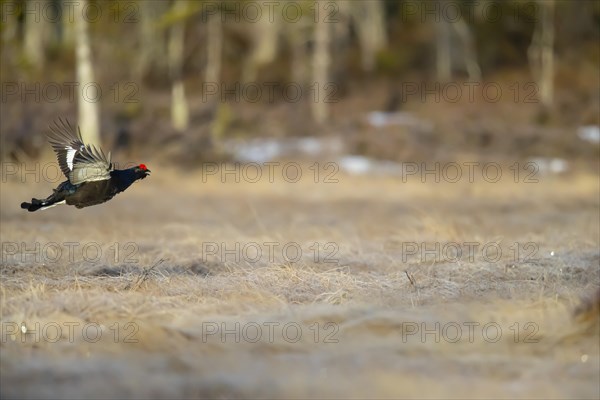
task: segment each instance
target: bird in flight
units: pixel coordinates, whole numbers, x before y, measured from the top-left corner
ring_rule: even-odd
[[[67,179],[58,186],[49,197],[43,200],[32,198],[31,203],[25,202],[21,203],[21,208],[30,212],[47,209],[60,204],[74,205],[77,209],[104,203],[125,190],[138,179],[144,179],[151,172],[143,163],[128,169],[119,170],[113,168],[110,151],[107,156],[93,145],[84,145],[80,130],[75,130],[69,121],[59,118],[50,128],[51,132],[48,136],[48,140],[56,153],[59,166]]]

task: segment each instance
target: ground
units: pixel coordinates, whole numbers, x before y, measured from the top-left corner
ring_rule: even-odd
[[[186,172],[147,162],[153,174],[105,204],[84,209],[62,206],[30,214],[19,208],[19,202],[47,195],[56,184],[29,176],[3,178],[0,199],[2,251],[1,282],[2,355],[0,364],[2,398],[83,398],[87,397],[156,398],[599,398],[600,363],[598,303],[588,300],[600,287],[600,190],[597,172],[583,166],[558,175],[538,172],[533,182],[515,176],[509,165],[502,165],[502,178],[495,183],[476,173],[471,182],[466,175],[454,183],[430,176],[352,176],[338,170],[330,183],[309,164],[299,164],[303,177],[296,183],[275,168],[272,183],[265,175],[255,183],[239,171],[241,176]]]

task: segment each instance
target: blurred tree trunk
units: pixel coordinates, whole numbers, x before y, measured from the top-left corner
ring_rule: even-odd
[[[441,82],[447,82],[452,79],[455,64],[455,60],[460,59],[471,81],[479,81],[481,78],[481,69],[477,60],[475,42],[471,31],[466,21],[462,18],[449,22],[443,14],[440,17],[440,21],[436,23],[436,61],[437,79]],[[454,38],[458,38],[459,42],[455,41]]]
[[[264,4],[260,3],[262,15],[256,23],[249,24],[248,31],[251,36],[252,40],[250,53],[244,62],[242,73],[242,82],[246,83],[255,81],[257,77],[259,67],[274,61],[277,53],[277,42],[279,30],[279,21],[276,17],[272,22],[269,18],[269,12],[267,8]]]
[[[473,36],[466,22],[462,18],[452,24],[452,25],[461,40],[463,49],[463,57],[466,70],[471,81],[479,81],[481,78],[481,70],[477,61],[475,46]]]
[[[189,125],[189,113],[183,80],[183,56],[185,36],[185,20],[173,22],[169,30],[168,56],[170,76],[172,84],[171,118],[173,127],[178,131],[185,131]],[[186,14],[187,4],[187,0],[176,0],[173,4],[173,12],[182,15]]]
[[[367,1],[362,1],[340,2],[340,8],[346,5],[351,14],[356,27],[361,49],[361,62],[363,70],[370,72],[374,71],[376,60],[376,53],[386,45],[387,37],[386,39],[383,3],[379,0],[371,0]]]
[[[76,36],[74,21],[71,18],[69,14],[69,9],[72,5],[72,2],[69,0],[59,0],[60,8],[62,16],[58,29],[60,33],[58,38],[61,46],[64,48],[72,48],[75,46]]]
[[[452,71],[451,48],[450,24],[443,18],[438,22],[436,24],[436,68],[437,80],[441,82],[446,82],[451,79]]]
[[[37,70],[42,70],[45,63],[45,51],[46,37],[49,31],[48,23],[42,12],[30,12],[25,14],[24,45],[24,54],[27,61]],[[31,8],[31,10],[40,10],[44,4],[41,0],[36,0],[31,2],[26,6]]]
[[[297,23],[288,23],[284,24],[292,53],[291,72],[292,81],[304,87],[306,86],[310,78],[309,71],[310,59],[310,55],[308,43],[311,41],[313,24],[310,18],[306,17],[302,17]]]
[[[79,94],[79,113],[78,123],[81,129],[82,135],[87,143],[98,145],[100,144],[99,129],[99,118],[98,103],[100,96],[97,83],[94,79],[94,73],[90,46],[88,22],[82,13],[82,9],[87,5],[87,0],[82,0],[75,8],[75,26],[77,38],[76,43],[77,77],[78,85],[77,90]]]
[[[313,117],[316,123],[320,124],[324,123],[328,119],[329,113],[328,104],[324,101],[326,96],[326,87],[329,77],[330,55],[329,42],[330,44],[330,23],[324,22],[323,18],[319,18],[315,25],[315,31],[312,75],[316,94],[315,98],[311,99]]]
[[[528,55],[533,75],[538,83],[541,103],[546,107],[552,106],[554,91],[554,15],[555,5],[554,0],[538,1],[538,8],[539,12],[536,21],[536,26],[533,35],[531,44],[528,50]]]
[[[222,54],[223,32],[221,14],[219,10],[219,12],[208,17],[207,26],[208,35],[207,46],[207,62],[205,74],[205,82],[210,82],[219,83],[220,79]]]
[[[139,30],[140,46],[140,55],[135,66],[135,73],[138,81],[142,81],[155,66],[158,74],[162,75],[166,73],[168,69],[168,58],[164,57],[166,47],[167,48],[164,31],[158,26],[158,22],[161,16],[166,10],[166,2],[156,1],[138,1],[140,8]]]
[[[291,73],[292,81],[304,86],[307,81],[307,68],[306,61],[308,54],[306,45],[307,41],[299,24],[287,24],[289,31],[289,37],[292,54]]]
[[[350,79],[350,64],[352,64],[349,58],[350,51],[353,46],[352,29],[354,20],[355,29],[359,29],[356,25],[355,17],[356,11],[353,15],[353,6],[359,2],[351,1],[336,1],[338,7],[334,15],[327,15],[331,10],[329,3],[322,3],[327,10],[326,16],[321,9],[321,18],[327,18],[330,22],[330,32],[331,36],[330,43],[330,58],[337,61],[332,63],[328,72],[330,81],[334,84],[336,96],[342,96],[346,93]],[[370,72],[369,68],[365,63],[366,57],[369,58],[368,51],[360,39],[364,30],[361,27],[359,35],[361,62],[363,71]],[[373,51],[372,66],[375,66],[374,52]],[[363,18],[360,14],[357,18]]]
[[[13,55],[20,53],[20,45],[18,42],[20,23],[16,15],[7,13],[3,15],[5,19],[1,29],[0,30],[2,51],[0,51],[0,61],[3,66],[10,66],[10,69],[17,68],[18,58]]]

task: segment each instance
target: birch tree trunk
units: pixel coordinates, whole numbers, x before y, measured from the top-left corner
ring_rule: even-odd
[[[70,0],[61,0],[60,5],[62,14],[62,18],[60,24],[60,32],[61,30],[60,40],[61,46],[68,48],[72,48],[75,46],[76,36],[75,21],[70,18],[69,14]]]
[[[165,74],[168,70],[168,59],[164,55],[166,48],[165,31],[157,25],[162,13],[167,12],[166,2],[150,1],[139,1],[140,11],[139,27],[140,49],[140,55],[135,66],[135,74],[139,82],[151,71],[153,67],[157,68],[159,74]]]
[[[82,15],[81,9],[87,5],[87,0],[82,0],[80,3],[81,8],[76,7],[75,12],[75,26],[77,37],[76,41],[77,79],[79,85],[77,89],[79,95],[78,104],[78,122],[83,138],[86,143],[100,145],[99,128],[99,117],[98,104],[101,94],[98,90],[99,86],[94,79],[94,73],[90,47],[88,22]]]
[[[474,39],[468,26],[464,19],[460,19],[452,24],[453,27],[461,40],[463,47],[463,57],[466,70],[471,81],[479,81],[481,78],[481,70],[477,61]]]
[[[454,21],[447,21],[443,14],[436,24],[436,61],[437,79],[441,82],[447,82],[452,79],[453,71],[455,64],[454,60],[461,59],[470,81],[479,81],[481,78],[481,69],[477,61],[477,57],[474,38],[468,25],[462,17]],[[453,50],[460,50],[459,55],[453,58]],[[454,42],[452,41],[456,38],[460,39],[460,43]],[[452,49],[455,45],[458,49]],[[456,46],[460,44],[460,47]]]
[[[173,23],[169,30],[168,54],[170,75],[172,84],[171,115],[172,125],[176,130],[181,132],[186,130],[189,125],[189,113],[188,106],[185,94],[185,89],[182,76],[183,72],[183,57],[185,33],[185,23],[183,20]],[[176,0],[173,5],[175,14],[185,13],[187,6],[186,0]]]
[[[314,89],[317,95],[311,99],[313,117],[316,123],[320,124],[325,123],[329,116],[329,111],[328,104],[324,101],[326,96],[325,90],[329,77],[330,55],[329,43],[330,41],[330,24],[319,18],[315,25],[315,44],[313,56],[313,70],[312,72],[314,84]]]
[[[369,0],[367,1],[356,1],[346,2],[351,13],[358,32],[358,36],[361,48],[361,59],[363,71],[371,72],[375,69],[376,52],[386,45],[386,40],[383,4],[380,0]],[[339,4],[341,8],[346,1]]]
[[[451,79],[452,73],[451,44],[450,28],[449,23],[442,18],[439,22],[436,23],[436,68],[437,80],[441,82],[447,82]]]
[[[205,82],[220,83],[222,53],[223,33],[221,15],[220,11],[217,13],[209,16],[207,23],[208,38],[207,43],[207,62],[205,74]]]
[[[48,24],[46,19],[41,12],[32,12],[25,15],[24,34],[24,54],[27,60],[36,70],[42,70],[45,62],[45,38],[48,32]],[[36,0],[29,3],[28,7],[39,10],[43,4],[43,2]]]
[[[291,50],[292,55],[291,70],[291,75],[292,81],[304,87],[308,84],[311,77],[310,73],[311,53],[308,44],[313,38],[314,23],[312,17],[304,16],[294,23],[285,23],[284,25]]]
[[[10,65],[12,69],[17,62],[16,57],[12,56],[19,53],[16,52],[17,46],[16,44],[19,30],[19,23],[16,15],[7,13],[3,16],[5,20],[4,26],[0,30],[2,51],[0,51],[0,62],[4,65]]]
[[[540,89],[540,95],[542,103],[549,108],[553,104],[554,90],[554,19],[555,5],[554,1],[545,0],[540,2],[541,8],[541,44]]]
[[[554,55],[553,49],[554,43],[554,9],[555,5],[553,0],[538,2],[538,7],[539,11],[535,29],[532,37],[532,41],[528,51],[528,55],[532,73],[538,84],[541,102],[546,107],[550,107],[553,101]]]
[[[260,5],[262,14],[261,18],[255,23],[248,24],[249,32],[252,38],[251,50],[249,55],[245,60],[242,73],[242,80],[244,83],[256,81],[259,67],[269,63],[275,59],[277,52],[277,42],[279,30],[279,22],[277,18],[270,22],[268,9],[263,4]]]

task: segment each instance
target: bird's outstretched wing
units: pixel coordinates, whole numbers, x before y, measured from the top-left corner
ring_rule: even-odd
[[[84,145],[79,129],[76,131],[69,121],[60,118],[49,127],[52,133],[48,134],[48,139],[53,148],[56,153],[59,165],[62,171],[72,184],[76,185],[84,182],[110,179],[110,172],[112,168],[110,151],[107,157],[103,151],[98,149],[94,145]]]

